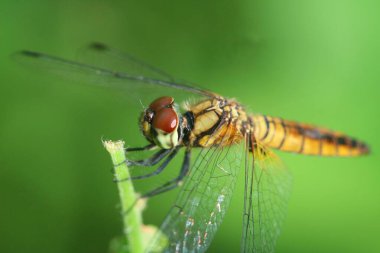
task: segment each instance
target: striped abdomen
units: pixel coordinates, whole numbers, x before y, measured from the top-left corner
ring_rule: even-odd
[[[356,156],[369,153],[369,148],[362,142],[342,134],[325,129],[305,124],[284,120],[280,118],[261,115],[256,115],[251,117],[253,124],[255,137],[257,142],[269,147],[285,151],[293,152],[310,155],[335,156]]]

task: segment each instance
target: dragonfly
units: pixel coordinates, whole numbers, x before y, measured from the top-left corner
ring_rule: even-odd
[[[139,116],[138,124],[142,134],[146,141],[146,145],[126,149],[127,155],[136,152],[156,150],[150,157],[135,160],[127,159],[129,167],[157,167],[151,172],[124,180],[137,180],[156,176],[166,169],[174,158],[178,156],[180,150],[185,150],[178,175],[161,185],[141,195],[142,199],[161,194],[176,188],[180,188],[177,198],[163,222],[158,233],[147,248],[147,252],[205,252],[209,247],[228,210],[240,171],[244,173],[244,203],[242,219],[241,252],[274,252],[286,214],[287,205],[292,183],[291,174],[272,149],[306,155],[323,156],[354,157],[370,153],[369,147],[363,142],[342,133],[312,125],[248,111],[238,101],[186,82],[178,81],[164,71],[145,62],[136,57],[101,43],[92,43],[86,49],[92,55],[108,61],[94,61],[84,62],[69,60],[39,52],[25,50],[16,54],[17,59],[64,73],[76,73],[90,83],[108,87],[127,88],[130,101],[141,106],[142,99],[149,99]],[[158,250],[156,245],[164,239],[168,242],[165,248]],[[111,60],[115,65],[107,65]],[[194,155],[194,149],[199,152]]]

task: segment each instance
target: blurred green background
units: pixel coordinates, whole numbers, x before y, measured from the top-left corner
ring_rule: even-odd
[[[128,117],[128,109],[123,102],[122,95],[85,86],[65,85],[66,80],[40,72],[33,73],[11,61],[10,54],[21,49],[37,50],[70,58],[74,56],[75,50],[91,41],[101,41],[132,53],[166,70],[175,76],[199,83],[204,87],[237,99],[254,111],[317,124],[340,130],[368,142],[374,152],[368,157],[350,159],[310,157],[288,154],[279,154],[294,174],[294,186],[287,219],[276,252],[380,252],[380,180],[379,157],[380,141],[378,134],[380,127],[380,68],[379,1],[332,0],[312,1],[291,0],[283,1],[119,1],[19,1],[2,0],[0,7],[0,252],[106,252],[111,238],[121,234],[122,228],[117,206],[118,201],[116,188],[112,180],[110,159],[100,142],[101,138],[123,139],[134,134],[128,131],[128,125],[136,125],[136,119]],[[209,252],[237,252],[239,248],[243,182],[242,177],[231,208]],[[145,213],[145,222],[158,225],[174,199],[176,191],[152,199]]]

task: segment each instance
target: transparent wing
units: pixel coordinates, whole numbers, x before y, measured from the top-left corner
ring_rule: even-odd
[[[213,96],[213,94],[209,92],[196,87],[165,80],[152,78],[148,76],[143,75],[144,71],[147,71],[158,74],[160,70],[143,63],[139,59],[139,63],[140,71],[133,74],[129,73],[127,69],[125,72],[119,71],[111,67],[109,68],[103,67],[101,62],[97,64],[96,62],[88,63],[84,62],[84,63],[65,59],[38,52],[24,50],[13,55],[14,59],[20,62],[26,63],[49,70],[55,71],[59,73],[72,75],[76,74],[85,76],[89,80],[95,81],[97,79],[104,81],[108,80],[110,82],[103,82],[102,85],[107,86],[130,85],[136,88],[142,88],[145,86],[158,86],[176,89],[204,96]],[[122,54],[119,58],[127,60]]]
[[[126,71],[131,75],[150,77],[148,78],[162,80],[167,82],[180,84],[184,86],[197,87],[197,85],[181,79],[175,78],[169,73],[146,62],[129,53],[120,50],[112,47],[103,43],[93,42],[79,50],[78,57],[81,62],[85,62],[91,64],[96,63],[97,66],[103,68],[111,69],[115,71],[122,72]],[[196,89],[201,90],[200,87]]]
[[[94,42],[82,48],[78,52],[78,57],[82,62],[86,62],[90,64],[96,63],[97,66],[103,68],[111,69],[115,71],[126,71],[131,75],[135,75],[149,77],[155,79],[164,80],[170,82],[175,82],[175,78],[165,71],[145,62],[142,60],[131,54],[112,47],[103,43],[98,42]]]
[[[209,246],[228,208],[235,186],[238,172],[242,166],[242,155],[244,152],[244,141],[243,143],[225,147],[217,146],[207,149],[202,149],[197,157],[183,186],[177,198],[175,205],[171,208],[160,229],[160,233],[155,237],[152,243],[148,248],[147,252],[155,252],[156,245],[167,238],[169,242],[167,247],[163,252],[205,252]],[[224,136],[226,138],[233,133],[232,130]]]
[[[287,205],[290,193],[292,182],[292,178],[290,174],[277,157],[268,149],[262,146],[253,144],[254,150],[253,157],[251,152],[246,154],[245,179],[245,194],[242,241],[241,252],[268,253],[274,252],[277,240],[281,231],[281,227],[286,215]]]
[[[114,92],[115,96],[115,106],[124,111],[129,121],[129,126],[134,126],[137,132],[137,123],[141,113],[151,102],[161,96],[172,96],[177,104],[182,105],[188,102],[196,102],[207,97],[215,96],[212,93],[193,86],[176,83],[170,80],[170,78],[160,70],[137,59],[128,57],[128,55],[107,47],[100,45],[94,45],[87,50],[92,52],[92,55],[106,55],[107,61],[100,56],[95,61],[84,60],[80,62],[65,59],[37,52],[29,51],[22,51],[14,54],[13,59],[33,70],[38,74],[42,72],[52,73],[59,76],[68,81],[67,84],[93,86],[98,88],[106,88],[106,92]],[[142,145],[143,138],[133,145]],[[117,64],[110,64],[113,58]],[[121,71],[121,66],[126,67],[125,71]]]

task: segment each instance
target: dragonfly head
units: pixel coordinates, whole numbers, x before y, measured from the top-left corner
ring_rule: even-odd
[[[179,128],[179,118],[174,101],[174,98],[165,96],[167,97],[161,97],[153,101],[149,106],[142,114],[140,120],[140,127],[142,132],[147,140],[165,149],[170,149],[178,145],[179,141],[178,126]]]

